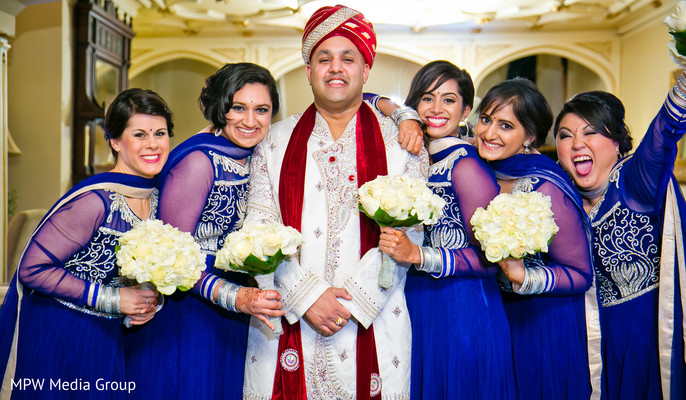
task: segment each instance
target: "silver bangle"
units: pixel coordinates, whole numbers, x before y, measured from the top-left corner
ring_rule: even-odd
[[[101,285],[99,289],[97,298],[95,308],[99,311],[112,314],[120,314],[120,297],[119,288],[105,285]]]
[[[443,265],[442,258],[440,250],[430,247],[420,247],[420,253],[423,257],[420,263],[416,268],[420,271],[433,274],[434,273],[441,273],[443,269]]]
[[[417,121],[421,123],[421,119],[418,114],[417,111],[410,107],[406,106],[396,108],[391,114],[390,117],[394,122],[397,126],[402,122],[408,119],[412,119]]]
[[[238,292],[242,286],[235,284],[231,282],[226,281],[221,284],[218,290],[217,300],[217,304],[221,307],[230,311],[234,312],[238,312],[236,305],[236,303]]]
[[[522,285],[512,282],[512,288],[515,293],[522,295],[530,295],[543,293],[546,288],[546,272],[543,268],[537,267],[529,267],[525,269],[525,275]]]
[[[677,79],[676,83],[672,88],[672,94],[673,92],[672,100],[676,103],[681,107],[686,107],[686,73],[682,73]]]

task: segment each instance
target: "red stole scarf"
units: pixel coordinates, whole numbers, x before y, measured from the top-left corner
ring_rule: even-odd
[[[288,144],[282,165],[279,183],[279,194],[280,210],[284,224],[301,231],[307,151],[307,143],[315,124],[316,110],[313,103],[304,113],[296,125]],[[280,336],[279,343],[277,366],[273,390],[272,399],[285,400],[299,400],[306,399],[306,392],[304,370],[302,366],[303,356],[299,321],[292,325],[283,320],[284,333]],[[376,118],[369,106],[362,102],[357,114],[356,134],[356,147],[358,187],[380,175],[387,175],[385,144]],[[373,328],[371,324],[368,329],[358,326],[356,358],[357,356],[356,399],[371,399],[370,393],[372,374],[375,374],[378,383],[379,370]],[[380,233],[378,224],[360,212],[360,238],[361,256],[377,245]],[[374,396],[380,398],[380,390],[376,390]]]

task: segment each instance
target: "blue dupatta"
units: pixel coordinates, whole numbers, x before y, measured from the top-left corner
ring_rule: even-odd
[[[165,178],[173,168],[189,154],[197,150],[206,151],[214,151],[230,158],[240,160],[252,155],[254,147],[248,148],[241,147],[231,141],[223,136],[216,136],[212,133],[206,132],[202,132],[194,135],[180,144],[171,152],[167,161],[159,176],[159,187],[161,191],[165,182]]]

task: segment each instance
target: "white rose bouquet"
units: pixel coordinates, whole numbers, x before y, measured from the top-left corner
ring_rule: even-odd
[[[206,267],[205,260],[206,256],[201,251],[200,247],[189,233],[181,231],[174,227],[159,220],[143,220],[121,236],[117,247],[116,258],[122,275],[134,279],[139,283],[150,282],[161,294],[171,295],[177,288],[182,291],[190,289],[198,280]]]
[[[669,42],[668,46],[670,50],[670,54],[674,62],[682,66],[686,66],[686,1],[680,1],[674,9],[673,14],[665,18],[664,23],[669,29],[669,33],[673,36],[674,40]]]
[[[422,180],[401,175],[399,176],[380,176],[373,180],[366,183],[359,188],[359,209],[382,226],[399,227],[408,227],[421,223],[427,225],[435,224],[441,216],[446,203],[442,198],[431,191]],[[391,287],[394,265],[387,254],[382,254],[382,266],[379,277],[379,286],[383,288]]]
[[[555,222],[551,208],[552,204],[550,197],[534,191],[528,193],[522,192],[500,194],[493,199],[486,209],[478,208],[470,219],[476,238],[480,242],[487,259],[492,262],[497,262],[509,257],[521,258],[528,254],[548,251],[548,246],[559,229]]]
[[[274,273],[283,259],[287,256],[295,254],[304,240],[301,234],[294,228],[285,226],[279,223],[263,224],[247,223],[242,228],[227,235],[224,246],[216,253],[215,267],[226,270],[245,272],[253,276],[256,280],[260,289],[265,290],[275,290]],[[283,331],[279,317],[269,317],[275,328],[274,333],[280,335]]]

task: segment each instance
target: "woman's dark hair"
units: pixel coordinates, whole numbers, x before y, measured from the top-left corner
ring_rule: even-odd
[[[117,139],[121,137],[131,117],[135,114],[141,114],[161,116],[165,118],[169,137],[173,136],[173,116],[167,104],[158,94],[151,90],[146,90],[138,88],[133,88],[122,91],[118,94],[108,109],[104,119],[103,126],[105,133],[105,140],[109,143],[109,139]],[[117,153],[112,149],[110,144],[113,156],[117,159]]]
[[[462,69],[447,61],[441,60],[437,60],[424,65],[415,75],[412,81],[405,103],[408,106],[417,109],[422,96],[433,91],[449,80],[455,80],[457,84],[458,90],[463,102],[463,107],[466,106],[472,107],[474,98],[474,88],[471,76],[467,71]],[[436,81],[435,85],[431,86]]]
[[[619,147],[620,156],[625,156],[633,147],[630,132],[624,121],[625,115],[625,109],[621,101],[615,96],[610,93],[602,91],[581,92],[565,103],[562,109],[555,119],[553,134],[556,136],[558,132],[560,122],[565,115],[570,113],[575,114],[586,121],[600,134],[618,143]]]
[[[214,128],[224,128],[227,124],[225,115],[230,111],[235,93],[240,90],[247,84],[256,83],[265,85],[268,89],[272,104],[272,116],[278,113],[280,107],[279,96],[276,82],[270,72],[264,67],[251,63],[234,63],[225,65],[206,80],[205,85],[201,92],[199,99],[200,107],[206,120],[212,123]]]
[[[493,113],[508,105],[511,105],[515,116],[522,125],[527,135],[534,136],[534,141],[530,144],[534,149],[543,145],[552,124],[553,118],[552,112],[548,103],[535,84],[529,80],[521,78],[515,78],[500,83],[489,90],[482,100],[478,108],[478,113],[481,114],[489,110]]]

